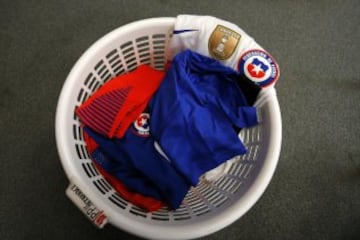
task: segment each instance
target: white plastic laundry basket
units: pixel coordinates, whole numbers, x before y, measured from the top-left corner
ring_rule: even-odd
[[[58,103],[56,115],[56,136],[57,146],[62,164],[71,184],[67,190],[67,194],[94,224],[101,227],[107,222],[130,233],[149,239],[190,239],[206,235],[222,229],[239,218],[251,208],[263,193],[271,179],[277,165],[281,144],[281,117],[275,89],[269,88],[265,99],[259,106],[262,120],[258,126],[242,130],[240,136],[248,149],[248,153],[232,166],[229,172],[218,180],[212,183],[201,182],[197,187],[191,189],[179,209],[175,211],[169,211],[164,208],[156,212],[148,213],[135,206],[123,199],[99,173],[92,162],[86,149],[82,131],[78,117],[74,113],[76,108],[104,83],[115,76],[134,69],[140,64],[148,64],[158,69],[163,69],[166,59],[166,48],[173,29],[175,18],[153,18],[135,22],[121,27],[111,32],[99,40],[88,49],[78,61],[71,71],[64,84]]]

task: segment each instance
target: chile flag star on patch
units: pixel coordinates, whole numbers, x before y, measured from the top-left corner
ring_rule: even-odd
[[[139,136],[146,137],[148,137],[150,133],[150,128],[149,123],[150,115],[147,113],[141,113],[136,120],[135,120],[133,125],[134,129],[134,133]]]
[[[265,75],[265,74],[269,68],[269,66],[265,65],[267,64],[263,62],[257,58],[254,58],[252,62],[249,65],[248,63],[247,69],[250,75],[255,78],[259,78],[259,79],[264,77]]]
[[[238,71],[243,74],[248,78],[259,85],[259,86],[264,87],[272,85],[278,80],[279,76],[279,69],[278,65],[272,57],[266,52],[262,50],[257,49],[253,49],[246,52],[241,56],[238,62]]]

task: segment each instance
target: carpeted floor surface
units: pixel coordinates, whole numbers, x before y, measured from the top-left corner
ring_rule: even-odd
[[[1,133],[0,144],[0,238],[4,240],[33,239],[125,239],[132,240],[139,239],[109,225],[98,231],[64,195],[68,182],[60,163],[55,143],[54,123],[57,100],[64,80],[79,56],[95,41],[108,32],[124,24],[143,18],[163,16],[175,16],[180,13],[211,15],[236,23],[263,45],[279,62],[281,69],[281,77],[277,85],[278,96],[282,112],[283,124],[283,143],[279,163],[273,179],[262,197],[246,215],[228,227],[201,240],[226,239],[230,240],[297,239],[331,240],[360,239],[360,69],[358,65],[360,61],[360,2],[355,0],[284,1],[245,1],[241,0],[205,1],[138,1],[92,1],[26,1],[0,1],[0,129]]]

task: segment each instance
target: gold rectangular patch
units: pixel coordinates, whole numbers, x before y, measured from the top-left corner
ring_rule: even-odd
[[[216,59],[221,60],[225,60],[231,57],[237,47],[238,44],[241,38],[240,34],[226,27],[221,25],[217,25],[215,29],[212,33],[209,39],[208,44],[208,49],[211,56]]]

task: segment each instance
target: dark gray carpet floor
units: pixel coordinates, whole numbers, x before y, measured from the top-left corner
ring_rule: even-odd
[[[247,214],[230,226],[210,236],[201,238],[205,240],[226,239],[308,239],[321,240],[360,239],[360,67],[360,28],[360,2],[356,0],[278,1],[247,1],[239,0],[207,1],[141,1],[137,0],[125,1],[58,1],[52,0],[40,1],[2,0],[0,4],[0,159],[0,239],[87,239],[139,239],[110,226],[102,230],[96,230],[63,194],[68,182],[61,166],[55,145],[54,120],[57,100],[66,76],[77,59],[93,42],[108,32],[126,23],[143,18],[162,16],[175,16],[181,13],[211,15],[236,23],[254,37],[279,61],[282,76],[277,85],[283,120],[283,144],[278,167],[272,181],[263,196]]]

